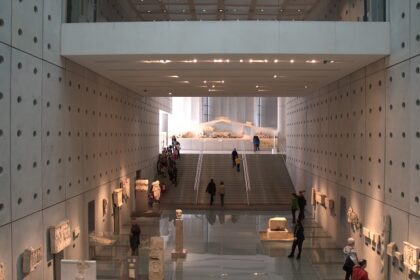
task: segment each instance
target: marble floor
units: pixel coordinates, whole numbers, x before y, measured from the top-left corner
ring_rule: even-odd
[[[221,211],[204,211],[184,212],[184,247],[189,251],[186,259],[171,260],[171,254],[175,240],[175,229],[174,225],[175,211],[163,211],[161,218],[139,218],[142,231],[142,238],[138,264],[138,279],[148,279],[148,237],[159,235],[165,238],[165,280],[195,280],[218,279],[230,279],[234,280],[261,279],[267,280],[340,279],[344,278],[342,269],[343,257],[341,250],[323,230],[312,220],[308,218],[304,224],[306,238],[301,260],[287,258],[292,244],[287,242],[260,241],[259,232],[266,230],[268,219],[275,216],[287,216],[288,213],[273,212]],[[113,260],[103,261],[98,261],[98,279],[126,279],[126,257],[129,251],[127,245],[124,250],[120,248],[121,255]],[[119,244],[128,244],[128,226],[122,230]]]

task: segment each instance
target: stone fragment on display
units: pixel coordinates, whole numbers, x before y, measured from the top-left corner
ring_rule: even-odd
[[[328,202],[328,207],[330,210],[334,210],[335,204],[333,199],[329,199]]]
[[[409,269],[417,273],[419,269],[419,262],[420,248],[408,242],[404,241],[403,255],[404,265]]]
[[[161,191],[160,182],[158,181],[154,181],[152,184],[152,189],[153,195],[155,200],[159,202],[160,200]]]
[[[22,259],[22,271],[24,274],[28,274],[35,270],[42,260],[42,251],[41,247],[35,249],[31,247],[26,249],[25,248]]]
[[[144,179],[139,179],[141,180],[136,180],[136,190],[139,190],[143,192],[147,192],[148,191],[149,181],[150,180]]]
[[[123,195],[121,187],[113,190],[113,202],[115,207],[122,207],[123,203]]]
[[[3,263],[0,263],[0,280],[5,280],[5,268]]]
[[[396,252],[396,243],[394,242],[392,242],[388,244],[386,250],[386,254],[391,257],[394,257],[394,253]]]
[[[269,219],[269,229],[272,231],[285,231],[287,227],[287,219],[284,217],[275,217]]]
[[[50,228],[49,230],[50,240],[51,252],[52,254],[56,254],[60,252],[70,245],[72,240],[71,237],[70,221],[69,220],[65,220],[55,226]]]

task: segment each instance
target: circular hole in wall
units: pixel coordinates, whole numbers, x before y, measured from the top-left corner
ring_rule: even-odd
[[[62,186],[61,185],[57,188],[61,191],[62,190]]]
[[[4,57],[0,55],[0,63],[3,63],[4,61]]]
[[[38,42],[38,38],[35,36],[34,35],[33,42],[36,43]]]
[[[49,42],[47,45],[47,49],[51,49],[51,44]]]
[[[38,11],[38,10],[37,6],[34,6],[34,9],[33,9],[36,14]]]
[[[381,186],[379,185],[376,187],[379,189],[381,189]]]
[[[22,63],[20,61],[17,65],[18,69],[21,69],[22,67]]]
[[[20,137],[22,134],[21,130],[18,130],[17,132],[17,136]]]
[[[420,9],[420,3],[419,1],[416,5],[416,9]]]
[[[48,15],[47,18],[50,22],[51,20],[51,15]]]
[[[0,27],[3,27],[4,25],[4,21],[1,17],[0,19]]]
[[[3,131],[4,130],[0,129],[0,137],[3,136]]]
[[[392,193],[392,189],[390,187],[388,191],[390,192],[388,193]]]
[[[401,48],[405,48],[405,42],[402,42],[401,44]]]
[[[418,203],[419,201],[419,197],[417,195],[415,198],[415,202]]]
[[[37,135],[37,133],[34,129],[33,133],[33,137],[36,137]]]
[[[417,34],[416,37],[416,41],[420,41],[420,34]]]
[[[0,92],[0,100],[4,99],[3,98],[3,94],[4,93]]]
[[[406,74],[405,76],[405,72],[402,72],[401,74],[402,78],[405,78]]]
[[[405,18],[405,14],[406,13],[402,12],[401,17],[402,18],[404,19]]]
[[[23,32],[21,28],[19,28],[18,30],[18,34],[20,37],[23,33]]]
[[[4,209],[4,204],[2,203],[0,203],[0,211]]]
[[[420,72],[420,67],[416,67],[416,73],[419,74]]]
[[[418,164],[415,165],[416,170],[419,170],[420,169],[420,165]]]
[[[49,189],[47,189],[47,192],[46,192],[48,196],[51,192],[51,190]]]
[[[389,165],[392,165],[393,163],[391,159],[389,162]]]
[[[17,103],[21,103],[22,99],[21,95],[20,97],[19,95],[17,98]]]
[[[19,198],[17,202],[19,204],[23,203],[22,202],[22,198]]]
[[[420,138],[420,132],[416,132],[416,138]]]
[[[35,162],[37,161],[33,162],[33,168],[36,168],[37,166],[37,162]]]
[[[33,195],[33,199],[37,199],[38,195],[39,194],[35,193]]]
[[[401,197],[404,198],[405,194],[404,192],[401,192]]]
[[[33,105],[36,106],[37,104],[37,100],[35,98],[33,101]]]
[[[402,162],[402,167],[405,168],[405,162]]]

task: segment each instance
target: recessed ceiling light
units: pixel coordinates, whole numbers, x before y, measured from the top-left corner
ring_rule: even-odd
[[[268,63],[268,59],[264,59],[264,62],[267,63]]]
[[[191,82],[187,81],[180,81],[180,83],[189,84]]]
[[[301,12],[301,9],[296,10],[299,12]]]
[[[219,9],[219,12],[223,12],[223,9]]]
[[[273,78],[277,78],[279,76],[275,75],[274,74]]]
[[[197,63],[197,59],[193,59],[193,63]]]
[[[306,63],[310,63],[314,64],[318,62],[317,60],[313,59],[311,60],[306,60]]]
[[[280,12],[284,12],[284,9],[280,9]]]
[[[215,88],[215,85],[212,85],[212,88]]]
[[[261,12],[264,12],[264,9],[260,9]]]
[[[275,58],[274,63],[278,63],[278,59],[276,59]]]
[[[309,88],[307,87],[309,86],[305,85],[305,89]]]
[[[224,80],[221,81],[223,85],[225,82]]]
[[[249,59],[249,63],[253,63],[253,59]]]
[[[226,59],[225,62],[228,63],[231,61],[228,59]]]
[[[330,63],[334,63],[336,61],[332,60],[331,59]]]
[[[179,76],[177,75],[172,75],[168,77],[172,78],[179,78]]]
[[[172,95],[172,92],[167,93],[170,95]]]
[[[203,83],[206,84],[207,82],[208,81],[204,80]]]
[[[256,85],[256,88],[259,88],[259,85]]]
[[[147,10],[147,13],[151,13],[151,10]]]
[[[206,12],[206,9],[202,9],[202,12]]]
[[[291,59],[290,62],[291,63],[293,64],[295,61],[294,59]]]
[[[170,60],[159,60],[159,62],[163,64],[169,63],[172,61]]]

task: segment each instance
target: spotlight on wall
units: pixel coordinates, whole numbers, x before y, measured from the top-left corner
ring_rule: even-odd
[[[292,64],[296,61],[293,59],[291,59],[290,62]]]

